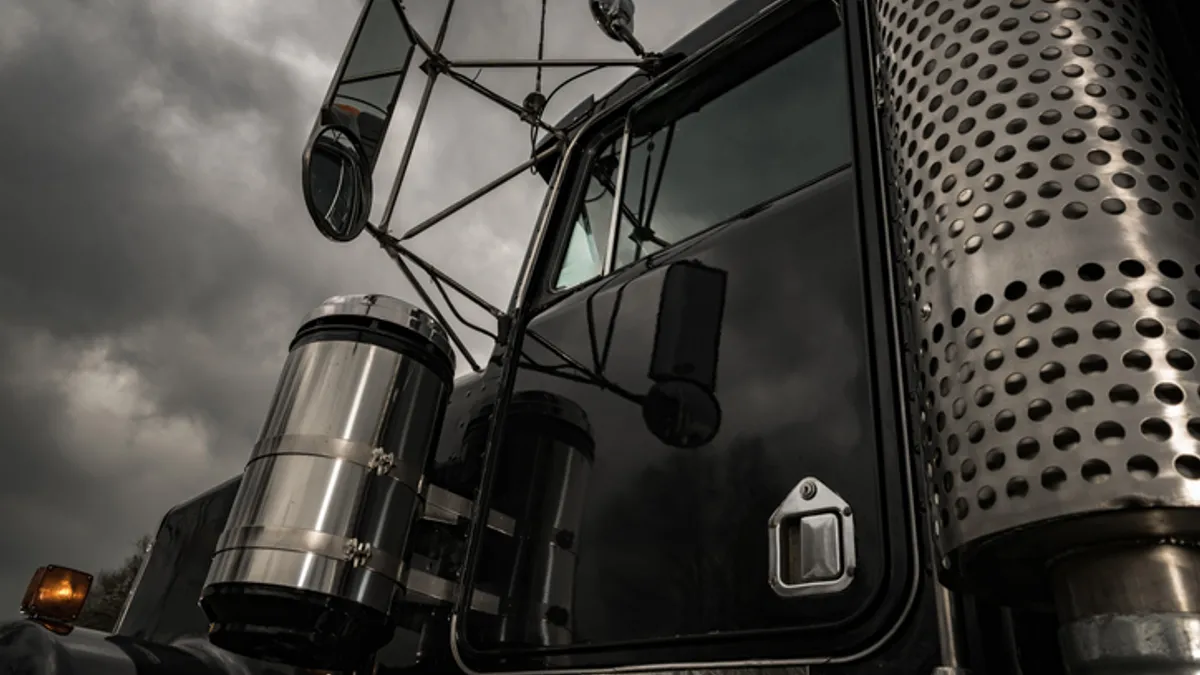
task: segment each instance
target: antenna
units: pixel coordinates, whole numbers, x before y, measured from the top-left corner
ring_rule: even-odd
[[[542,0],[536,59],[454,59],[444,53],[446,37],[457,7],[455,0],[448,0],[432,43],[414,27],[403,0],[366,0],[321,108],[304,155],[303,172],[305,201],[318,230],[332,241],[349,242],[366,230],[394,261],[438,320],[451,332],[452,341],[475,371],[481,370],[414,274],[414,266],[426,274],[460,322],[503,343],[509,316],[413,252],[406,243],[522,174],[561,152],[569,128],[559,128],[542,118],[550,98],[569,82],[604,68],[630,67],[653,73],[659,71],[663,57],[646,51],[633,35],[634,0],[588,0],[592,16],[606,37],[628,44],[636,58],[612,59],[545,58],[547,0]],[[401,187],[410,167],[435,86],[448,78],[528,124],[532,141],[539,130],[547,134],[548,143],[533,144],[530,157],[429,217],[394,236],[391,226]],[[369,223],[374,168],[413,58],[426,79],[379,223]],[[495,69],[535,69],[535,89],[516,103],[462,72]],[[494,334],[463,320],[446,293],[446,285],[496,319],[500,329]],[[542,92],[542,72],[548,68],[584,68],[547,95]]]

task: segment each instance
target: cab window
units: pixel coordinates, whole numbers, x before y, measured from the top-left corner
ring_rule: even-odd
[[[616,238],[614,270],[695,235],[850,163],[853,153],[850,111],[850,87],[846,64],[843,31],[837,26],[782,60],[697,107],[684,101],[673,114],[663,115],[661,108],[631,113],[626,133],[630,134]],[[607,250],[615,183],[603,169],[594,173],[568,242],[554,289],[566,289],[601,275]],[[614,164],[618,144],[601,158]],[[686,100],[687,91],[672,95]]]
[[[566,251],[558,271],[558,278],[554,283],[554,292],[577,286],[600,275],[608,248],[608,231],[612,224],[613,195],[616,191],[617,155],[618,139],[610,139],[595,155],[595,159],[589,161],[590,176],[587,188],[583,193],[583,201],[575,216],[575,222],[571,224],[571,235],[566,244]]]
[[[614,178],[617,168],[617,140],[609,140],[590,163],[591,176],[572,226],[572,230],[557,278],[553,286],[556,291],[574,287],[600,275],[607,249],[608,234],[614,202]]]

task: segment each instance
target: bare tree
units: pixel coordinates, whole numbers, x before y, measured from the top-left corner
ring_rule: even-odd
[[[135,543],[136,551],[128,556],[120,566],[110,569],[101,570],[94,580],[92,588],[76,623],[77,626],[110,632],[114,628],[131,590],[135,579],[144,559],[151,540],[150,536],[144,536]]]

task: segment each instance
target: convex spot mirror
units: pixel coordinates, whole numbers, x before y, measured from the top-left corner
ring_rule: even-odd
[[[325,97],[303,158],[303,187],[308,210],[318,230],[329,239],[345,243],[359,236],[367,224],[373,197],[373,172],[391,120],[415,47],[415,41],[398,0],[366,0]]]
[[[589,0],[589,5],[593,18],[604,33],[609,38],[627,44],[638,57],[647,55],[645,49],[634,36],[634,13],[635,9],[633,0]]]
[[[722,413],[715,391],[727,281],[727,272],[692,261],[685,261],[670,265],[665,272],[658,314],[655,338],[648,376],[653,384],[642,400],[642,417],[649,431],[668,446],[683,448],[696,448],[711,442],[720,430]]]
[[[351,132],[341,126],[326,126],[318,129],[311,140],[304,156],[303,183],[305,199],[310,215],[319,231],[332,241],[347,242],[357,238],[367,225],[372,199],[372,181],[363,160],[361,148]]]
[[[589,5],[593,18],[604,33],[611,39],[618,41],[624,41],[627,35],[632,35],[634,28],[633,18],[635,9],[633,0],[589,0]]]

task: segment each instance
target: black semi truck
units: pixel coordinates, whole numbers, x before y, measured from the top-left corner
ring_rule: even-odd
[[[1190,38],[1200,29],[1200,4],[1186,0],[738,0],[667,50],[651,52],[636,39],[631,0],[590,0],[603,33],[630,46],[631,59],[457,60],[441,52],[453,1],[436,37],[419,34],[399,0],[367,0],[303,154],[305,197],[316,227],[334,242],[373,236],[421,298],[364,294],[331,297],[300,323],[259,439],[243,475],[183,503],[166,514],[113,635],[71,627],[87,576],[57,567],[39,570],[23,603],[28,619],[0,627],[0,673],[202,673],[754,673],[759,675],[1200,673],[1200,200],[1200,155],[1193,119],[1200,114],[1200,64]],[[423,223],[398,232],[388,225],[433,85],[453,80],[529,123],[535,140],[529,160]],[[542,175],[547,192],[508,308],[494,307],[409,249],[406,242],[520,172]],[[483,68],[615,68],[637,69],[622,85],[551,124],[541,88],[512,102],[459,71]],[[427,84],[381,220],[370,222],[374,168],[406,75],[420,67]],[[476,364],[457,331],[483,331],[496,343],[490,359]],[[495,323],[470,322],[455,308],[466,301],[485,309]]]

